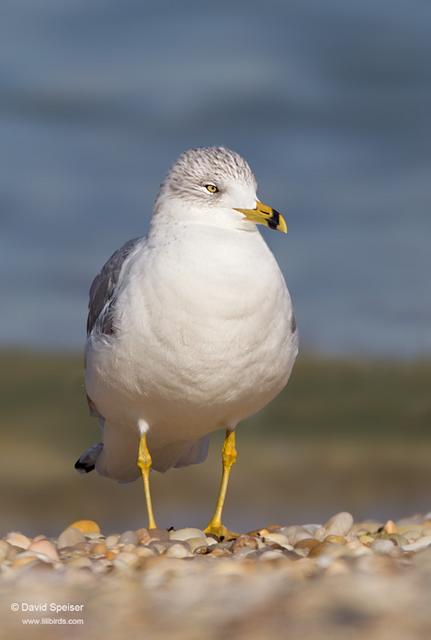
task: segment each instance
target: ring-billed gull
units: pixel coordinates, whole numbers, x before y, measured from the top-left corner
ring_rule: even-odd
[[[282,214],[258,200],[256,180],[247,162],[237,153],[222,147],[189,149],[179,157],[162,184],[156,200],[148,236],[129,241],[108,260],[91,285],[87,329],[85,384],[91,413],[100,419],[104,441],[89,448],[74,465],[79,471],[88,472],[95,468],[100,474],[123,482],[132,481],[142,474],[150,529],[156,526],[151,500],[149,476],[151,468],[160,471],[202,462],[207,456],[210,433],[218,429],[226,429],[222,454],[223,472],[216,510],[205,531],[221,537],[231,534],[222,524],[222,512],[231,468],[236,459],[235,429],[240,421],[261,409],[281,391],[288,381],[298,350],[296,325],[289,293],[278,264],[255,225],[260,224],[286,233],[287,227]]]

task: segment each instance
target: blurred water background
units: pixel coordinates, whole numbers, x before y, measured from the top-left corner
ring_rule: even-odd
[[[290,237],[266,234],[285,272],[294,297],[303,343],[324,352],[418,355],[431,349],[431,250],[431,82],[431,5],[423,0],[365,0],[361,2],[297,0],[204,3],[200,1],[134,0],[3,0],[0,24],[0,250],[2,314],[0,336],[2,343],[58,347],[81,347],[87,292],[92,275],[123,240],[145,233],[160,180],[180,152],[191,146],[223,144],[238,150],[249,160],[259,180],[261,197],[289,215]]]
[[[317,517],[333,507],[356,508],[361,515],[404,513],[408,507],[426,510],[430,477],[422,443],[431,417],[427,365],[397,362],[431,355],[431,143],[431,4],[425,0],[364,0],[355,3],[338,0],[260,0],[208,3],[193,0],[176,3],[165,0],[3,0],[0,9],[0,343],[3,347],[1,403],[2,482],[4,526],[35,526],[58,526],[58,520],[95,510],[103,521],[113,526],[121,513],[131,526],[142,516],[137,494],[99,479],[74,477],[71,466],[76,455],[97,437],[97,427],[86,419],[80,360],[52,353],[82,350],[88,287],[98,268],[123,241],[146,232],[158,184],[179,153],[190,146],[224,144],[245,155],[258,177],[262,199],[288,214],[289,236],[263,231],[285,274],[294,300],[303,351],[326,356],[301,366],[298,379],[275,406],[253,422],[260,452],[266,428],[281,438],[282,446],[266,438],[266,458],[260,478],[261,497],[244,512],[257,455],[245,456],[235,472],[240,490],[232,498],[231,526],[262,525],[261,518]],[[183,483],[163,478],[165,509],[183,506],[182,523],[203,517],[196,486],[211,472],[211,501],[217,484],[218,461],[179,473]],[[38,349],[40,355],[11,355],[15,349]],[[394,362],[386,368],[374,363],[384,357]]]

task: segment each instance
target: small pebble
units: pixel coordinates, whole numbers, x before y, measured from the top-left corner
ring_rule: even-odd
[[[92,563],[90,559],[86,557],[77,557],[79,558],[74,558],[70,560],[67,564],[68,567],[76,569],[91,569],[92,567]]]
[[[206,551],[208,547],[208,542],[206,538],[198,537],[196,538],[191,538],[186,541],[188,546],[193,553],[201,553],[206,552]]]
[[[186,546],[178,543],[176,543],[168,547],[165,556],[172,558],[184,558],[191,557],[194,555],[187,548]]]
[[[206,538],[205,534],[202,530],[195,528],[182,528],[184,529],[174,530],[169,533],[169,539],[171,540],[186,541],[193,538]]]
[[[92,543],[90,550],[90,554],[93,556],[97,556],[104,555],[106,554],[108,550],[107,546],[105,542],[97,542],[93,544]]]
[[[248,535],[239,535],[233,543],[231,547],[233,553],[237,553],[241,548],[246,547],[255,550],[258,548],[258,538]]]
[[[6,540],[9,544],[22,549],[27,550],[31,544],[31,540],[26,536],[18,532],[11,532],[6,535]]]
[[[169,545],[169,542],[163,542],[156,540],[154,541],[149,543],[149,548],[153,549],[158,555],[164,554],[167,549]]]
[[[324,539],[328,534],[328,533],[325,527],[323,526],[321,526],[314,530],[314,538],[319,541],[323,541]]]
[[[393,552],[396,548],[395,544],[392,540],[388,539],[376,539],[371,543],[371,548],[375,553],[382,554],[389,554]]]
[[[165,541],[169,539],[169,533],[170,532],[165,529],[155,528],[151,528],[153,529],[148,529],[149,534],[151,537],[151,539],[157,539],[163,541]]]
[[[345,544],[346,542],[346,538],[342,536],[338,535],[331,535],[333,534],[326,536],[324,540],[326,542],[331,542],[337,544]]]
[[[136,550],[136,554],[139,558],[143,558],[154,557],[156,554],[154,550],[147,546],[138,546]]]
[[[119,541],[120,536],[117,534],[113,534],[115,535],[110,535],[105,539],[105,543],[108,549],[111,549],[117,546]]]
[[[121,546],[121,550],[124,551],[132,553],[135,553],[136,551],[136,545],[130,543]]]
[[[293,545],[289,544],[288,538],[286,535],[279,533],[275,533],[269,532],[264,538],[264,542],[274,543],[279,545],[284,548],[289,549],[293,549]]]
[[[292,526],[288,527],[285,527],[281,529],[280,533],[282,533],[287,537],[290,544],[295,545],[300,541],[304,539],[309,539],[310,537],[310,531],[300,526]],[[313,532],[311,535],[314,535],[314,530]]]
[[[247,556],[254,556],[257,552],[257,551],[249,547],[242,546],[244,547],[235,548],[237,549],[233,550],[233,555],[237,558],[244,558]]]
[[[346,542],[345,547],[352,557],[357,557],[368,554],[372,554],[371,548],[361,543],[358,539],[356,539]]]
[[[402,545],[402,550],[405,551],[420,551],[426,548],[431,545],[431,535],[428,535],[414,542]]]
[[[136,554],[128,552],[122,551],[117,556],[113,561],[113,564],[115,568],[123,570],[124,569],[131,569],[135,567],[139,562],[139,558]]]
[[[229,549],[218,546],[211,550],[211,557],[228,557],[233,555],[232,553]]]
[[[302,526],[301,528],[312,536],[314,536],[317,530],[321,529],[321,525],[314,523],[310,523],[312,524],[307,524]]]
[[[427,535],[424,531],[423,533],[419,528],[415,529],[407,529],[401,530],[400,528],[400,531],[406,539],[409,542],[413,542]]]
[[[327,535],[345,536],[351,531],[354,522],[353,517],[350,513],[346,512],[340,512],[331,517],[325,524],[324,526]]]
[[[389,534],[393,534],[398,533],[398,528],[396,524],[391,520],[389,520],[385,523],[384,528],[385,533]]]
[[[53,543],[46,539],[41,540],[33,541],[29,548],[30,551],[38,552],[38,553],[42,554],[51,560],[55,562],[59,561],[59,556],[56,548]]]
[[[10,546],[6,541],[2,540],[0,540],[0,563],[4,561],[8,556],[9,551],[11,547]]]
[[[65,547],[72,547],[82,542],[85,542],[85,537],[83,533],[78,529],[74,527],[69,527],[63,531],[58,538],[57,543],[58,548],[61,549]]]
[[[84,535],[91,534],[95,534],[99,535],[101,533],[99,525],[95,521],[89,520],[80,520],[74,522],[70,524],[68,528],[75,528],[82,532]]]
[[[152,540],[157,538],[153,535],[155,534],[150,534],[148,529],[146,528],[141,528],[135,531],[138,539],[138,543],[143,545],[147,544]]]
[[[41,559],[38,554],[34,553],[22,553],[15,558],[12,563],[12,567],[17,568],[27,567],[31,566],[35,566],[41,563]]]
[[[295,545],[295,549],[304,549],[309,551],[315,547],[316,546],[320,544],[319,541],[313,538],[305,538],[307,539],[302,539],[298,541]]]
[[[139,538],[136,532],[130,530],[123,533],[122,533],[119,539],[119,544],[124,544],[122,545],[130,544],[137,545],[139,541]]]
[[[266,528],[270,533],[274,532],[278,532],[281,530],[282,526],[283,525],[275,524],[269,524]]]
[[[309,558],[323,556],[323,555],[332,557],[336,557],[345,553],[345,550],[342,545],[336,544],[329,542],[321,542],[311,549],[308,556]]]
[[[91,543],[87,540],[85,538],[83,542],[79,542],[74,545],[73,550],[77,552],[81,552],[81,554],[88,554],[91,548]]]

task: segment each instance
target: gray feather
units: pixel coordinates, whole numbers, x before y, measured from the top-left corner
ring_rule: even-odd
[[[90,288],[87,325],[87,337],[95,330],[100,335],[112,335],[114,331],[113,319],[115,310],[116,294],[117,287],[120,281],[122,269],[127,259],[142,239],[143,238],[135,238],[127,242],[110,257],[94,280]],[[90,415],[101,418],[102,417],[93,401],[87,394],[87,399]]]
[[[113,323],[113,316],[116,298],[116,288],[119,283],[121,271],[127,258],[128,258],[142,238],[135,238],[127,242],[110,257],[94,280],[90,288],[87,324],[87,336],[96,328],[99,333],[105,335],[110,335],[114,332]]]
[[[291,321],[290,325],[292,335],[293,334],[296,332],[297,327],[296,318],[294,313],[292,309]]]
[[[74,468],[80,473],[88,473],[94,469],[98,457],[103,449],[103,443],[98,443],[88,448],[78,459],[75,463]]]

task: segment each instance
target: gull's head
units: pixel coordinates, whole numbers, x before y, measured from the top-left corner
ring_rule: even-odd
[[[191,148],[181,154],[172,167],[162,184],[157,198],[155,211],[158,217],[169,217],[171,221],[185,222],[248,230],[254,230],[257,223],[286,233],[287,227],[281,214],[258,200],[256,179],[249,165],[238,153],[223,147]]]

